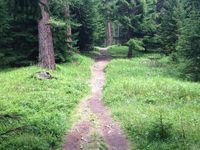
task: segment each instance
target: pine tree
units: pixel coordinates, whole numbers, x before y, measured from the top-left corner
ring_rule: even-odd
[[[94,35],[95,39],[95,45],[104,46],[105,46],[106,42],[105,43],[107,36],[106,23],[105,8],[104,3],[102,1],[96,0],[96,7],[95,5],[96,9],[95,7],[96,11],[96,26],[95,37]],[[109,14],[111,12],[110,10]]]
[[[39,18],[39,12],[37,11],[39,7],[38,8],[38,3],[36,3],[31,1],[27,1],[23,2],[22,0],[14,1],[16,0],[12,0],[8,1],[4,1],[2,5],[1,6],[3,11],[0,16],[2,25],[1,24],[0,29],[2,33],[0,33],[3,38],[1,38],[0,43],[1,46],[0,50],[2,54],[1,62],[0,64],[4,65],[19,66],[28,65],[32,63],[37,59],[38,53],[38,40],[37,35],[38,37],[37,26],[37,19],[35,18]],[[27,9],[28,5],[33,6],[28,9]]]
[[[10,18],[9,24],[11,25],[9,38],[13,38],[12,39],[6,48],[7,49],[11,50],[10,55],[5,51],[6,58],[13,58],[13,60],[9,62],[9,64],[14,63],[15,65],[19,63],[26,64],[28,60],[36,59],[35,51],[38,53],[38,46],[39,48],[39,66],[50,69],[55,69],[54,51],[53,48],[51,31],[49,21],[48,0],[34,0],[36,1],[28,0],[9,0],[7,7],[9,11]],[[39,41],[39,46],[37,45]]]
[[[71,13],[70,10],[72,6],[73,5],[71,1],[67,0],[61,0],[59,1],[55,0],[51,0],[49,4],[50,18],[50,23],[52,31],[53,37],[53,43],[55,51],[55,59],[57,63],[63,63],[67,61],[69,56],[71,56],[72,52],[76,50],[76,46],[75,45],[76,43],[75,38],[72,34],[71,29],[72,31],[73,18]]]
[[[80,24],[80,25],[77,29],[73,30],[73,32],[78,33],[77,40],[78,40],[77,43],[78,46],[80,51],[87,51],[92,50],[94,46],[95,36],[95,32],[97,28],[97,12],[95,8],[96,1],[94,0],[80,0],[82,1],[78,1],[75,3],[75,7],[72,8],[72,13],[74,14],[78,24]]]
[[[156,5],[157,0],[145,0],[144,7],[144,12],[145,12],[143,24],[142,23],[143,27],[144,38],[143,36],[144,47],[146,51],[149,50],[155,49],[159,47],[160,46],[159,41],[160,43],[160,40],[157,34],[158,34],[158,32],[159,24],[157,23],[158,15]]]
[[[178,12],[179,14],[178,9],[179,1],[177,0],[166,0],[163,5],[163,9],[161,11],[161,25],[160,32],[159,34],[161,38],[161,42],[164,52],[164,53],[169,54],[175,51],[176,50],[176,46],[178,38],[178,25],[179,19]]]
[[[187,63],[185,69],[184,67],[184,72],[188,78],[195,80],[195,81],[200,80],[200,1],[198,0],[192,0],[186,1],[186,0],[183,2],[183,6],[185,10],[184,17],[183,22],[182,20],[180,31],[181,35],[180,35],[177,48],[179,52],[180,56],[182,56],[184,64],[185,63]]]
[[[127,31],[127,36],[129,41],[132,38],[141,38],[142,36],[142,23],[144,16],[144,11],[142,2],[139,0],[118,0],[116,4],[116,12],[118,21],[122,24]],[[128,56],[129,58],[133,57],[133,51],[132,46],[129,46]]]

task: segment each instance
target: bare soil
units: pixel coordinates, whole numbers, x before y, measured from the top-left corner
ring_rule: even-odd
[[[95,58],[95,63],[92,67],[91,69],[92,73],[92,78],[90,82],[92,88],[91,95],[80,103],[79,109],[80,121],[74,124],[72,128],[68,134],[67,135],[65,140],[65,144],[63,146],[63,150],[79,150],[84,149],[84,145],[86,145],[92,142],[89,140],[93,138],[90,137],[92,131],[98,132],[98,134],[102,137],[104,144],[105,142],[106,147],[102,148],[101,146],[101,148],[96,145],[97,147],[90,148],[90,150],[98,150],[102,149],[115,150],[130,150],[128,144],[129,146],[128,141],[125,135],[121,129],[120,128],[119,124],[114,121],[113,120],[110,113],[104,105],[102,101],[102,93],[105,80],[105,77],[104,70],[111,59],[111,56],[107,54],[107,49],[105,48],[101,48],[100,51],[101,54]],[[94,117],[91,116],[96,116]]]

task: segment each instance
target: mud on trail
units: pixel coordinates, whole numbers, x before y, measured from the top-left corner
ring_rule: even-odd
[[[79,111],[78,111],[80,118],[79,122],[75,123],[72,128],[69,132],[65,139],[65,142],[63,146],[63,150],[130,150],[128,145],[128,141],[123,132],[120,128],[119,124],[113,121],[109,112],[102,102],[102,94],[105,78],[104,70],[107,65],[111,59],[111,56],[108,55],[106,48],[100,48],[100,55],[95,58],[95,64],[91,67],[92,74],[92,78],[90,82],[92,90],[90,95],[84,100],[80,103],[79,107]]]

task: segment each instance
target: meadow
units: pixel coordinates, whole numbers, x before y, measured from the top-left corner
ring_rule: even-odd
[[[110,110],[115,120],[117,120],[125,131],[131,143],[132,149],[145,150],[200,150],[200,83],[186,81],[180,78],[180,74],[176,66],[170,60],[171,58],[160,54],[152,53],[144,54],[140,52],[135,52],[135,58],[129,59],[125,59],[127,52],[127,47],[113,46],[108,50],[114,59],[110,62],[105,71],[106,73],[106,84],[104,88],[104,101]]]
[[[63,139],[67,131],[76,119],[73,115],[76,110],[76,108],[82,98],[88,94],[90,90],[88,83],[90,76],[90,67],[93,63],[92,59],[88,57],[77,54],[70,59],[70,62],[64,64],[58,65],[56,71],[49,71],[55,78],[51,80],[39,80],[34,78],[33,75],[37,72],[42,70],[40,67],[34,66],[19,68],[9,68],[0,70],[0,149],[12,150],[17,149],[29,150],[31,149],[38,150],[57,149],[61,149]]]

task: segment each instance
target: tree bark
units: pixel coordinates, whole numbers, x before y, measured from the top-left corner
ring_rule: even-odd
[[[106,22],[107,26],[107,46],[113,45],[112,44],[112,38],[111,27],[110,18],[111,17],[107,16],[107,22],[106,20],[107,24]]]
[[[128,58],[132,58],[133,56],[133,49],[131,45],[129,45],[128,50]]]
[[[106,21],[106,26],[107,38],[106,42],[107,46],[113,45],[112,44],[112,36],[111,27],[111,23],[109,14],[108,9],[108,0],[105,0],[105,7]]]
[[[67,46],[71,51],[72,47],[72,40],[73,42],[72,37],[72,30],[70,22],[67,22],[66,31]],[[66,21],[70,21],[70,9],[69,5],[65,5],[64,12]]]
[[[120,27],[118,23],[117,28],[117,44],[121,44],[120,41]]]
[[[41,67],[54,70],[56,68],[55,61],[54,51],[53,44],[52,34],[49,22],[50,17],[48,11],[47,12],[46,8],[48,5],[48,0],[40,0],[39,3],[39,5],[41,10],[41,14],[42,18],[39,20],[38,25],[38,29],[39,47],[39,66],[41,66]]]
[[[128,53],[127,57],[130,58],[134,57],[133,56],[133,48],[130,42],[129,44]],[[129,27],[128,31],[129,41],[132,37],[132,33],[131,35],[132,31],[132,28]]]
[[[133,56],[133,48],[130,42],[129,44],[128,53],[127,57],[130,58],[134,57]],[[128,30],[128,35],[130,41],[132,37],[133,37],[132,32],[132,30],[133,30],[129,25]],[[128,14],[131,14],[131,11],[129,7],[128,10]],[[130,5],[131,1],[131,0],[129,0],[128,2]]]

